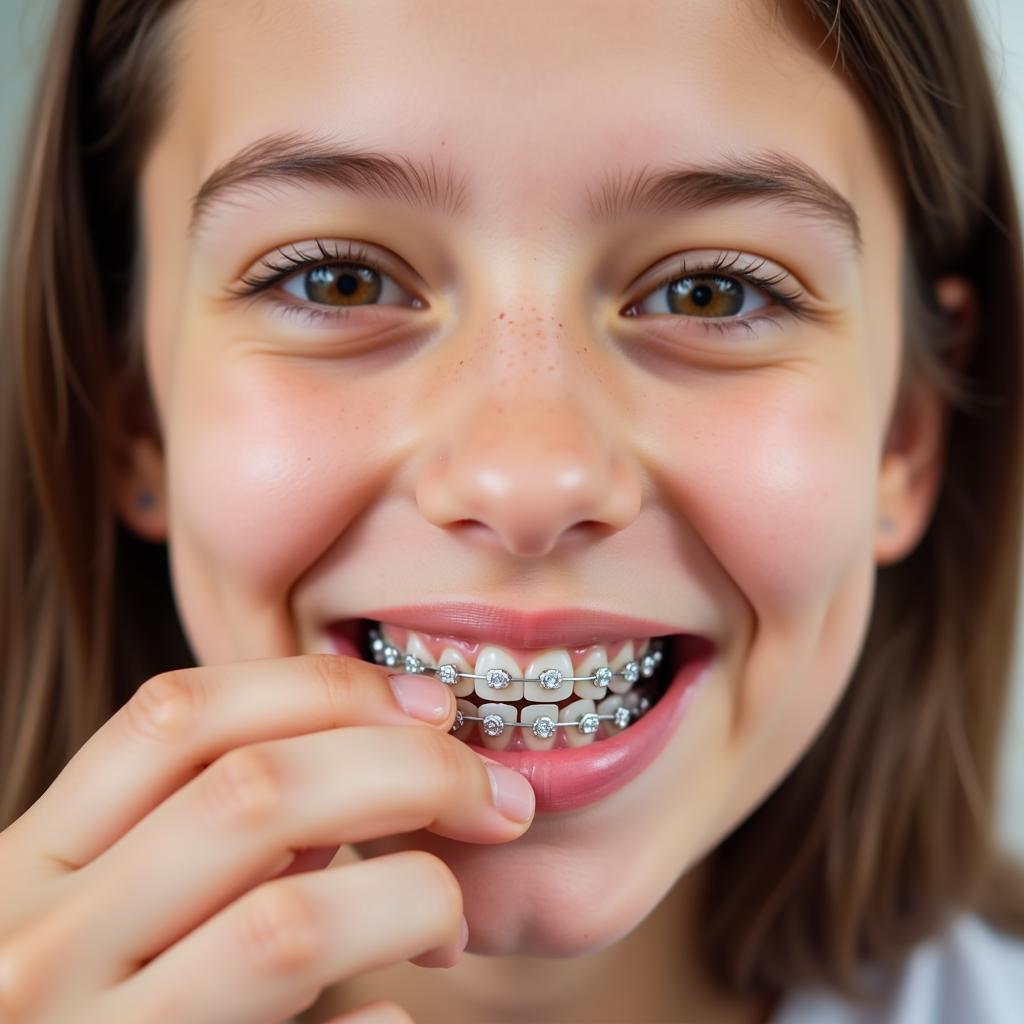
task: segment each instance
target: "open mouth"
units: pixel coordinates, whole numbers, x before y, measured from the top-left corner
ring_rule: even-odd
[[[433,675],[454,691],[457,710],[452,732],[458,739],[493,750],[549,750],[582,746],[619,735],[656,705],[683,664],[707,654],[710,642],[692,634],[627,638],[613,642],[576,647],[514,648],[456,637],[416,632],[394,624],[363,619],[346,622],[342,630],[355,643],[364,660],[406,672]]]

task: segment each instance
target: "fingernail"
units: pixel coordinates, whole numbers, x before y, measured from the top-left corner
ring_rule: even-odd
[[[388,681],[399,705],[405,713],[420,720],[433,724],[440,723],[447,718],[452,698],[445,686],[429,676],[413,674],[397,674],[388,677]]]
[[[518,824],[527,823],[533,815],[535,804],[534,792],[528,781],[516,771],[495,763],[484,763],[490,778],[493,804],[506,817]]]
[[[465,951],[469,938],[469,925],[464,915],[461,924],[461,930],[458,949],[460,953]]]

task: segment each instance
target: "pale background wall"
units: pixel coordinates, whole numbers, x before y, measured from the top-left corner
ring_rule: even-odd
[[[0,0],[0,153],[6,154],[0,159],[0,211],[6,211],[17,153],[17,141],[25,127],[25,105],[39,61],[47,21],[55,0]],[[1024,4],[1019,0],[975,0],[983,30],[988,40],[993,70],[1004,109],[1006,124],[1022,196],[1024,201]],[[1018,643],[1016,700],[1008,722],[1004,750],[1003,831],[1013,846],[1024,854],[1024,665]]]
[[[989,46],[990,62],[1004,114],[1004,120],[1017,180],[1019,201],[1024,209],[1024,4],[1019,0],[975,0],[975,7]],[[1018,628],[1015,698],[1007,724],[1003,752],[1004,776],[1002,800],[1002,822],[1004,834],[1014,848],[1024,855],[1024,607],[1022,607]]]

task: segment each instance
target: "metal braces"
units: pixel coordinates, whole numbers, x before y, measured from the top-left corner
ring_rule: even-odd
[[[466,715],[461,710],[456,710],[454,723],[450,731],[455,732],[467,722],[481,722],[483,731],[487,736],[494,737],[501,736],[506,728],[529,728],[536,737],[543,739],[551,738],[558,728],[577,728],[582,735],[591,735],[597,732],[600,721],[611,721],[620,729],[626,728],[634,718],[639,718],[648,710],[650,703],[647,698],[642,698],[636,710],[621,706],[611,714],[585,713],[572,722],[556,721],[549,716],[539,716],[531,723],[517,722],[507,723],[500,715],[494,714],[483,716]]]
[[[483,674],[461,671],[456,664],[448,663],[437,666],[428,665],[415,655],[405,654],[396,646],[387,643],[375,627],[369,630],[371,652],[375,661],[388,667],[402,667],[408,673],[434,675],[445,685],[453,686],[461,679],[485,680],[492,689],[501,691],[514,683],[536,682],[541,689],[558,690],[565,682],[570,684],[580,681],[592,682],[601,687],[606,687],[617,675],[632,685],[642,678],[651,678],[663,659],[663,642],[659,639],[652,640],[650,652],[640,659],[630,661],[617,670],[604,665],[589,676],[567,676],[555,668],[543,669],[536,678],[514,677],[504,669],[494,668]]]
[[[399,667],[411,674],[435,675],[444,685],[454,686],[459,679],[485,680],[491,688],[500,691],[515,683],[537,682],[542,689],[557,690],[565,683],[587,681],[606,687],[616,675],[632,685],[642,678],[650,678],[663,660],[663,642],[659,639],[652,640],[650,652],[640,659],[632,660],[616,670],[604,665],[588,676],[564,676],[559,669],[550,668],[542,670],[536,678],[516,678],[503,669],[492,669],[482,674],[461,671],[457,665],[449,663],[432,666],[388,643],[376,628],[371,628],[369,633],[374,661],[388,667]],[[506,722],[498,713],[479,716],[466,714],[460,709],[456,710],[451,732],[456,732],[467,722],[480,722],[483,732],[490,737],[500,737],[506,728],[530,729],[537,738],[550,739],[558,728],[576,728],[583,736],[597,733],[601,721],[612,721],[618,729],[624,729],[635,719],[643,716],[650,707],[650,700],[644,696],[639,698],[635,708],[620,706],[612,714],[585,713],[573,721],[557,721],[547,715],[538,716],[532,723]]]

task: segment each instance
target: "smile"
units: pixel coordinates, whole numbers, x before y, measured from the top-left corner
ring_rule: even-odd
[[[450,604],[383,609],[372,618],[338,620],[327,627],[334,650],[399,671],[433,675],[452,690],[458,707],[452,734],[482,755],[515,769],[529,779],[536,795],[538,812],[576,810],[618,791],[653,761],[677,731],[716,661],[717,645],[701,635],[670,632],[669,624],[587,610],[527,613],[472,604]]]
[[[452,732],[462,740],[478,740],[489,749],[552,749],[559,746],[577,746],[616,734],[651,708],[653,687],[636,685],[655,677],[664,658],[661,639],[620,642],[609,661],[609,649],[603,644],[574,649],[549,649],[532,657],[524,671],[511,651],[495,645],[480,646],[471,669],[465,643],[381,624],[368,627],[369,653],[378,664],[400,668],[408,673],[432,675],[452,689],[458,701]],[[517,742],[516,729],[524,730],[522,742]]]

